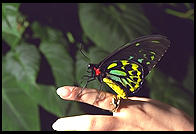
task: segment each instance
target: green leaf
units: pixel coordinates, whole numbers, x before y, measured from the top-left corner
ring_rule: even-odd
[[[33,32],[33,36],[32,34],[33,38],[40,38],[42,40],[48,40],[46,39],[50,40],[50,38],[46,35],[48,34],[46,28],[44,27],[40,24],[38,24],[40,23],[36,21],[32,23],[31,28]]]
[[[75,115],[83,114],[83,112],[81,111],[77,102],[69,101],[64,100],[59,97],[56,92],[56,88],[53,86],[44,85],[38,84],[40,85],[33,85],[31,88],[37,89],[36,90],[37,93],[34,93],[35,97],[33,98],[36,99],[35,101],[40,104],[43,108],[49,112],[53,113],[54,114],[59,117],[61,117]]]
[[[35,131],[40,130],[39,118],[38,107],[36,103],[28,96],[25,93],[20,87],[20,83],[11,75],[5,70],[5,63],[3,63],[2,85],[2,128],[4,131],[7,130],[13,131],[14,130],[29,130],[27,131],[33,130]]]
[[[100,62],[112,52],[109,53],[97,47],[93,47],[89,49],[89,54],[91,61],[91,63],[98,64]]]
[[[78,103],[75,104],[74,102],[62,100],[57,94],[56,91],[56,87],[52,86],[45,85],[33,83],[29,81],[28,82],[28,78],[27,80],[19,81],[20,83],[19,88],[25,92],[29,97],[30,98],[36,103],[40,105],[46,110],[51,113],[54,114],[59,117],[68,116],[75,114],[75,115],[83,113],[79,108]],[[69,112],[71,111],[72,113]],[[73,110],[74,109],[76,110]]]
[[[52,72],[55,79],[55,82],[59,88],[59,86],[68,85],[73,85],[74,81],[73,64],[72,58],[69,55],[69,54],[63,45],[64,44],[59,44],[58,42],[54,42],[42,41],[40,48],[41,52],[45,55],[52,69]]]
[[[68,44],[66,40],[64,38],[62,32],[59,31],[51,28],[49,27],[44,27],[35,22],[34,24],[33,22],[32,28],[34,32],[34,37],[40,38],[41,40],[40,46],[40,50],[46,58],[50,65],[51,66],[53,75],[55,79],[55,82],[58,87],[60,86],[67,85],[73,85],[74,81],[74,74],[73,61],[69,54],[67,50]]]
[[[149,34],[150,32],[150,24],[146,17],[144,16],[140,6],[139,4],[116,3],[107,5],[108,4],[94,3],[82,3],[84,4],[79,4],[79,16],[81,25],[86,35],[97,45],[103,49],[108,52],[111,52],[120,46],[121,46],[133,40],[137,37],[143,35]]]
[[[57,42],[65,47],[66,47],[66,49],[68,48],[67,44],[68,44],[64,37],[62,32],[47,26],[43,26],[37,22],[33,22],[31,26],[31,27],[33,31],[33,37],[35,38],[39,38],[43,41],[53,42]]]
[[[6,56],[5,58],[6,62],[5,63],[6,71],[11,73],[14,77],[15,76],[20,83],[19,87],[36,103],[41,105],[47,110],[56,115],[61,116],[65,115],[65,110],[62,110],[63,105],[62,107],[58,102],[60,98],[59,97],[56,93],[56,88],[52,86],[37,85],[35,83],[36,78],[39,68],[39,61],[40,59],[39,54],[35,46],[27,45],[28,44],[23,44],[21,45],[16,47],[16,51],[14,52],[10,51]]]
[[[2,19],[6,19],[6,15],[10,14],[13,15],[17,15],[18,14],[18,10],[20,5],[19,3],[2,3]]]
[[[74,66],[73,61],[68,52],[68,44],[66,40],[64,38],[62,32],[59,31],[49,27],[45,27],[36,22],[35,21],[32,25],[33,33],[34,31],[33,37],[40,38],[41,40],[40,46],[40,50],[46,58],[50,65],[51,66],[53,75],[55,79],[56,86],[58,87],[66,85],[73,85],[75,76],[74,70]],[[82,114],[84,113],[80,110],[79,104],[78,102],[68,101],[62,100],[56,93],[56,88],[55,90],[53,86],[47,87],[49,86],[39,85],[38,90],[39,88],[41,92],[39,98],[38,96],[39,101],[43,97],[45,98],[43,102],[40,102],[40,106],[41,104],[46,110],[55,114],[60,117],[64,116],[68,116]],[[47,95],[48,96],[42,96],[48,89],[49,91]]]
[[[153,70],[155,71],[151,72],[150,81],[148,76],[148,86],[150,87],[151,93],[150,91],[150,96],[152,99],[159,100],[175,107],[185,112],[191,116],[194,116],[194,97],[193,93],[192,95],[186,92],[180,85],[180,83],[179,83],[170,77],[168,77],[155,69]]]
[[[2,36],[3,40],[5,40],[11,48],[13,48],[18,44],[19,40],[21,40],[22,35],[24,31],[28,25],[26,25],[25,17],[21,15],[18,9],[20,4],[14,3],[3,3],[2,6]]]
[[[189,19],[193,21],[194,23],[194,9],[190,9],[184,13],[185,12],[181,12],[171,9],[165,9],[165,12],[169,14],[180,18]]]
[[[184,4],[187,9],[191,9],[191,3],[184,3]]]
[[[17,80],[24,80],[28,79],[30,81],[35,82],[39,69],[40,56],[38,52],[38,51],[35,46],[27,44],[28,43],[21,43],[21,45],[17,46],[15,50],[16,51],[9,51],[6,56],[6,62],[5,64],[6,70],[16,77]]]

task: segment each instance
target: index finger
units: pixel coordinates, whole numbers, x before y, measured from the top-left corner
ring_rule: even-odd
[[[102,109],[109,110],[111,110],[110,111],[114,109],[114,105],[112,105],[112,102],[113,94],[101,91],[102,92],[98,92],[96,89],[88,89],[86,88],[84,89],[79,97],[77,97],[78,93],[83,89],[79,87],[69,86],[65,86],[57,89],[57,94],[63,99],[68,100],[72,100],[86,103],[92,105],[93,105]],[[104,93],[104,98],[100,99],[97,102],[96,100],[99,95],[99,93],[101,94]]]

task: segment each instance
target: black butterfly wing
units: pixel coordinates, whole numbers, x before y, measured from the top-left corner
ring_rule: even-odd
[[[124,59],[128,60],[132,60],[139,63],[144,67],[145,75],[146,76],[149,72],[157,63],[161,58],[167,50],[170,45],[170,41],[167,38],[167,37],[159,35],[151,35],[149,36],[145,36],[138,38],[132,42],[125,45],[116,50],[108,56],[102,61],[98,64],[100,69],[101,68],[104,69],[108,66],[107,63],[116,60],[120,60]]]

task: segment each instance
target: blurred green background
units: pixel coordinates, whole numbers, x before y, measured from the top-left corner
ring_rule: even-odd
[[[168,37],[171,42],[171,46],[158,64],[148,76],[142,88],[136,95],[148,97],[161,101],[180,109],[194,118],[194,33],[194,4],[192,3],[153,3],[99,3],[93,4],[89,3],[39,4],[25,4],[3,3],[2,6],[2,130],[52,130],[51,125],[58,117],[86,114],[111,114],[110,112],[99,109],[89,105],[76,102],[64,101],[56,94],[56,89],[61,86],[66,85],[72,85],[81,86],[82,77],[86,72],[89,61],[79,51],[81,42],[83,44],[85,53],[90,59],[92,63],[99,63],[101,60],[115,49],[132,40],[143,35],[160,34]],[[98,81],[94,81],[87,86],[99,89],[100,84]],[[105,91],[112,92],[107,86],[103,86]]]

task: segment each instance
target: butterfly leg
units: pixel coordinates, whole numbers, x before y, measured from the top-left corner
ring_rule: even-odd
[[[112,103],[111,103],[114,107],[114,109],[112,109],[112,112],[116,112],[120,105],[121,97],[117,95],[117,97],[114,95],[112,99]]]
[[[81,95],[82,91],[86,88],[89,82],[95,80],[95,78],[88,78],[88,81],[87,79],[86,83],[77,95],[76,98],[77,98]]]
[[[97,93],[96,98],[93,104],[96,102],[97,102],[104,99],[105,98],[105,93],[100,91],[102,91],[102,88],[103,82],[101,82],[99,90],[100,89],[99,91],[98,89],[98,95]],[[102,92],[103,94],[104,96],[102,96]]]

